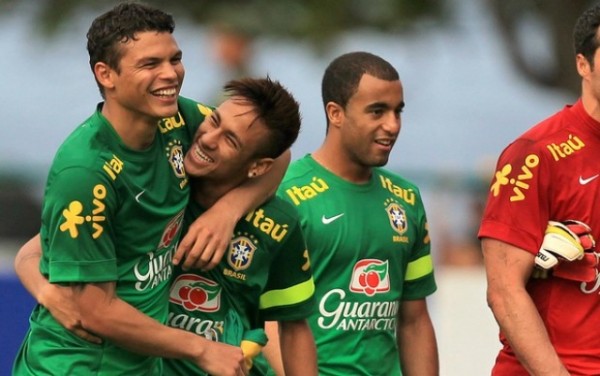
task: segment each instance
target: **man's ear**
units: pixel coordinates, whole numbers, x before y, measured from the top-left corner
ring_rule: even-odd
[[[248,178],[254,178],[260,176],[264,174],[270,170],[273,164],[274,160],[273,158],[261,158],[252,163],[248,170]]]
[[[338,127],[343,121],[345,113],[343,108],[338,104],[334,102],[328,102],[325,108],[328,120],[329,126]]]
[[[114,75],[117,73],[112,69],[104,62],[97,62],[94,66],[94,74],[98,83],[104,87],[104,88],[109,90],[114,88]]]

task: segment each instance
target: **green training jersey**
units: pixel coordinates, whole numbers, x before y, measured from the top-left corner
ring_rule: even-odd
[[[168,307],[168,290],[173,272],[171,260],[183,226],[183,217],[189,194],[188,180],[183,167],[183,156],[208,108],[181,97],[177,116],[159,121],[156,136],[151,146],[143,151],[135,151],[127,147],[101,112],[101,107],[72,133],[59,148],[49,172],[42,211],[41,237],[43,253],[39,269],[53,284],[79,283],[116,282],[116,292],[119,297],[145,314],[161,322],[166,322]],[[144,356],[125,350],[108,340],[99,345],[84,341],[62,327],[43,306],[37,305],[30,317],[30,327],[16,359],[13,371],[15,375],[152,375],[161,373],[162,363],[158,358]]]
[[[312,313],[314,306],[314,287],[308,254],[297,213],[290,204],[278,198],[274,198],[241,219],[236,226],[229,248],[218,266],[208,272],[176,270],[169,297],[170,307],[168,325],[195,333],[210,339],[239,346],[241,340],[252,330],[264,327],[264,321],[279,321],[304,319]],[[204,375],[202,371],[191,362],[182,360],[165,359],[165,376]],[[190,223],[205,211],[196,202],[190,202],[184,219]],[[264,375],[266,371],[262,360],[255,360],[250,375]],[[233,313],[240,318],[240,326],[230,325],[227,317]]]
[[[291,164],[278,191],[280,197],[292,203],[298,210],[311,259],[316,288],[315,296],[319,310],[308,319],[316,341],[320,375],[401,375],[395,332],[399,307],[403,301],[425,298],[436,290],[426,216],[419,191],[415,185],[402,178],[383,169],[374,168],[369,182],[365,184],[354,184],[340,178],[320,165],[308,155]]]

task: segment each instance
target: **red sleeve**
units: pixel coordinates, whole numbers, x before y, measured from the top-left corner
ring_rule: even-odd
[[[546,153],[530,140],[519,139],[506,148],[499,158],[493,178],[491,183],[487,202],[478,236],[480,238],[487,237],[496,239],[536,254],[542,241],[544,231],[549,218],[548,199],[549,191],[547,183],[550,179]]]

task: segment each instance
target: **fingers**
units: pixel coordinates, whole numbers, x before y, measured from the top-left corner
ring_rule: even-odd
[[[83,329],[77,328],[72,331],[74,334],[86,341],[96,344],[102,344],[102,338],[98,337]]]
[[[182,270],[199,269],[206,271],[211,269],[218,265],[229,246],[229,238],[221,238],[205,233],[199,233],[193,236],[189,231],[185,238],[186,243],[182,242],[174,256],[173,261],[174,265],[181,264]],[[195,240],[193,243],[189,239]]]
[[[201,237],[196,239],[196,241],[190,249],[186,255],[182,267],[183,270],[188,270],[193,268],[202,269],[209,263],[213,255],[214,251],[209,245],[210,238],[206,237]]]
[[[200,269],[204,271],[208,271],[218,265],[226,251],[229,244],[228,242],[218,241],[215,237],[199,238],[185,258],[182,268],[185,270],[192,269]]]
[[[207,247],[211,253],[211,257],[208,261],[202,268],[203,271],[207,271],[213,268],[219,264],[223,257],[225,253],[228,249],[229,243],[220,243],[214,242]]]
[[[174,255],[172,261],[174,265],[178,265],[188,252],[193,244],[194,237],[191,231],[188,231],[180,242]],[[191,230],[191,226],[190,229]]]

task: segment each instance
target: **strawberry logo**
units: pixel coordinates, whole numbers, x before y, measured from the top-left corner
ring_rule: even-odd
[[[386,292],[390,290],[390,286],[388,270],[388,261],[383,261],[375,259],[365,259],[357,262],[354,267],[350,284],[350,291],[357,293],[363,293],[369,296],[372,296],[378,293]]]
[[[184,214],[184,211],[182,211],[170,221],[165,228],[159,244],[158,249],[166,248],[166,247],[170,246],[173,241],[179,236]]]
[[[171,303],[179,304],[189,311],[194,311],[211,312],[218,311],[220,307],[220,302],[221,288],[216,282],[194,274],[181,274],[174,282],[171,287],[169,299]]]

